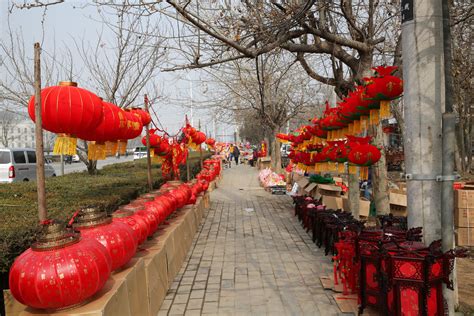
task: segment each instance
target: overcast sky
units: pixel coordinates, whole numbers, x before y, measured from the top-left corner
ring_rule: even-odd
[[[48,54],[51,55],[55,45],[57,52],[63,51],[64,47],[74,47],[74,39],[84,38],[93,42],[97,41],[98,35],[104,28],[105,36],[107,31],[100,22],[94,21],[100,19],[96,8],[92,6],[83,7],[87,1],[69,0],[65,3],[48,7],[45,13],[44,9],[14,10],[12,14],[8,15],[8,4],[10,0],[0,0],[0,24],[1,29],[0,36],[3,37],[8,34],[7,20],[9,16],[11,28],[14,32],[22,31],[26,48],[30,47],[32,56],[33,42],[40,42],[44,51],[43,58],[48,58]],[[167,101],[162,101],[154,106],[155,111],[166,129],[173,132],[183,125],[185,113],[190,117],[190,109],[182,107],[178,104],[190,104],[191,86],[193,87],[193,98],[197,101],[206,98],[201,94],[200,75],[199,70],[185,72],[160,73],[155,84],[162,88],[163,94],[167,97]],[[203,111],[194,111],[194,122],[196,126],[199,119],[202,123],[202,130],[212,134],[212,117]],[[232,135],[235,127],[217,123],[217,135]],[[76,65],[74,75],[78,77],[83,76],[80,58],[77,54],[75,58]],[[81,87],[89,88],[83,84],[79,83]],[[44,15],[44,26],[41,24]],[[193,81],[192,85],[189,80]]]

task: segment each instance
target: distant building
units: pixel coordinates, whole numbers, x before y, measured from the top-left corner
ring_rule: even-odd
[[[20,148],[22,147],[35,148],[36,145],[35,140],[35,127],[34,123],[30,120],[23,120],[16,122],[11,122],[10,126],[5,126],[0,129],[0,138],[2,141],[0,144],[1,147],[6,147],[5,143],[8,144],[8,147]],[[47,131],[43,130],[44,147],[45,151],[52,151],[52,147],[54,146],[55,134],[51,133]]]

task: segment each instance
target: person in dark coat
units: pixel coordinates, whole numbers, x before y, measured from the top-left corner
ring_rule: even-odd
[[[239,161],[240,151],[238,147],[239,146],[234,146],[233,149],[233,156],[235,160],[237,166],[239,163]]]

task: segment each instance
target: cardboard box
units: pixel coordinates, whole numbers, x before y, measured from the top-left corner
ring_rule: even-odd
[[[258,169],[260,170],[268,168],[272,167],[271,166],[271,157],[262,157],[258,159]]]
[[[323,196],[331,196],[338,197],[341,195],[342,189],[341,187],[335,185],[319,184],[318,187],[318,193]]]
[[[329,209],[334,209],[334,210],[338,209],[342,209],[343,205],[342,197],[332,196],[323,195],[322,198],[322,203]]]
[[[454,199],[455,203],[454,207],[457,208],[474,208],[474,186],[470,185],[465,185],[463,189],[457,190],[454,191]]]
[[[304,193],[311,196],[317,192],[317,187],[319,186],[315,183],[311,183],[304,188]]]
[[[474,208],[455,208],[454,213],[454,220],[455,226],[460,227],[474,227]]]
[[[367,200],[363,198],[362,197],[359,201],[359,216],[369,217],[370,207],[370,201]],[[345,211],[350,212],[349,200],[347,196],[343,196],[342,199],[343,207],[341,208]]]
[[[304,195],[305,193],[304,189],[305,189],[307,185],[308,187],[309,181],[307,178],[304,177],[300,179],[296,182],[298,185],[298,195]]]
[[[407,216],[407,197],[406,193],[401,190],[390,190],[389,197],[390,208],[390,212],[395,216]]]
[[[474,246],[474,227],[458,227],[454,230],[456,231],[456,244],[459,246]]]

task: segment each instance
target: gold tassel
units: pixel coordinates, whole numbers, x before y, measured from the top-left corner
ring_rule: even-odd
[[[367,131],[369,123],[369,117],[367,116],[361,116],[360,121],[360,129],[359,133],[363,133],[363,132]]]
[[[342,174],[343,172],[344,174],[344,163],[338,163],[337,167],[338,169],[338,173]]]
[[[354,133],[354,123],[350,123],[348,126],[347,130],[347,134],[349,135],[353,135]]]
[[[118,143],[118,153],[119,151],[120,155],[124,155],[126,154],[127,144],[128,141],[126,140],[119,140]]]
[[[352,135],[356,135],[360,133],[361,131],[361,120],[356,120],[355,122],[354,120],[353,133]]]
[[[370,112],[370,124],[373,125],[378,125],[379,123],[379,110],[377,109],[371,109]]]
[[[160,164],[162,164],[164,162],[165,158],[162,156],[157,155],[153,156],[153,162]]]
[[[390,101],[388,100],[381,100],[380,103],[380,118],[382,119],[386,119],[390,118],[391,114],[390,107]]]
[[[53,153],[57,155],[71,155],[71,156],[76,154],[77,140],[77,138],[71,136],[66,134],[58,134],[54,145]]]
[[[349,174],[353,174],[351,175],[357,174],[357,170],[358,166],[354,165],[349,165],[348,168]]]
[[[115,156],[118,150],[118,142],[116,141],[114,142],[106,142],[106,145],[107,155],[111,156]]]
[[[360,167],[360,179],[363,180],[368,180],[368,167]]]

